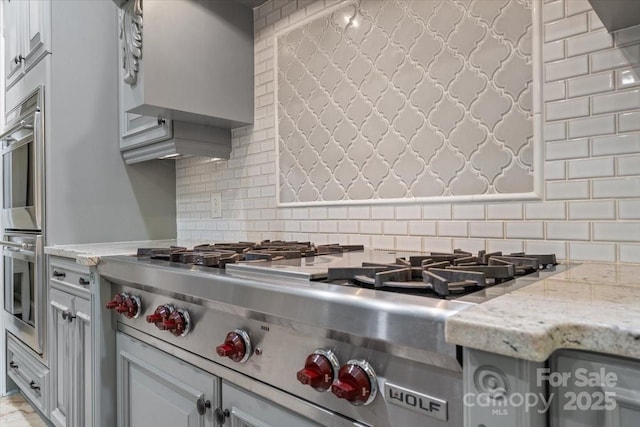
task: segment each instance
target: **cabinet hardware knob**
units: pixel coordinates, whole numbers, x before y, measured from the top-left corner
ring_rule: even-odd
[[[207,409],[212,407],[211,406],[211,402],[209,400],[205,401],[202,397],[196,401],[196,405],[197,409],[199,415],[203,415],[205,414]]]
[[[160,116],[158,116],[157,121],[158,126],[161,126],[165,124],[166,122],[165,118],[164,118]]]
[[[83,286],[86,286],[90,284],[90,281],[85,279],[81,277],[78,279],[78,283]]]
[[[214,412],[214,418],[217,424],[221,425],[225,424],[226,418],[230,417],[230,413],[228,409],[216,408]]]
[[[33,381],[31,381],[30,384],[30,388],[33,390],[38,391],[40,390],[40,386],[36,383]]]
[[[61,272],[53,270],[53,276],[57,278],[64,278],[66,277],[66,273],[65,272]]]
[[[61,314],[63,320],[68,320],[66,321],[72,322],[75,318],[76,316],[72,314],[73,313],[67,311],[63,311]]]
[[[14,369],[17,369],[18,367],[18,366],[14,361],[10,361],[9,366]]]

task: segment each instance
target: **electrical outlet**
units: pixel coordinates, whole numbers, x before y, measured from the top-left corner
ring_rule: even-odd
[[[211,218],[222,218],[221,194],[220,192],[219,192],[213,192],[215,193],[211,193]]]

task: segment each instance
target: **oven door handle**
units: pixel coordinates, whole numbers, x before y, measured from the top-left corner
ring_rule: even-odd
[[[7,137],[20,130],[25,129],[33,129],[33,125],[29,123],[25,120],[20,120],[20,121],[16,123],[13,125],[3,133],[0,136],[0,140],[3,140],[8,139]]]
[[[9,247],[14,248],[29,250],[33,249],[34,245],[33,244],[25,243],[19,243],[8,241],[6,241],[0,240],[0,245]]]

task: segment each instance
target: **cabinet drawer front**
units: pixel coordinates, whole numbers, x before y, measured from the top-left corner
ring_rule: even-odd
[[[18,386],[21,390],[37,408],[46,416],[48,415],[49,370],[31,355],[17,339],[10,334],[7,334],[7,374]]]
[[[70,261],[55,259],[50,259],[48,271],[50,287],[56,288],[87,298],[90,291],[91,275],[88,267],[84,267]]]

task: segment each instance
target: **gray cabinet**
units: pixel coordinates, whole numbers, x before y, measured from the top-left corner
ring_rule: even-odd
[[[553,395],[550,418],[552,427],[636,427],[640,418],[640,362],[626,359],[575,351],[561,351],[552,356],[551,371],[562,375],[566,378],[551,388]]]
[[[48,399],[49,395],[49,370],[38,360],[32,356],[32,352],[23,343],[8,332],[6,332],[6,345],[7,359],[6,372],[8,376],[22,391],[25,397],[42,413],[47,417],[49,405]]]
[[[3,5],[4,9],[3,26],[5,41],[5,89],[7,90],[11,87],[41,59],[47,54],[51,52],[50,40],[51,5],[50,0],[4,0]]]
[[[219,386],[217,378],[174,357],[123,334],[117,334],[117,363],[118,427],[154,427],[162,425],[181,427],[214,427],[213,408],[217,407]],[[199,405],[203,413],[198,412]]]

